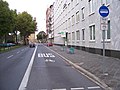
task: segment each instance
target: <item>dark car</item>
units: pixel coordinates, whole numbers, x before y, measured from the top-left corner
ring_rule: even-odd
[[[35,47],[35,43],[30,43],[29,46],[30,48]]]

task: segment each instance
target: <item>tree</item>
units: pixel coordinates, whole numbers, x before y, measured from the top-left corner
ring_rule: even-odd
[[[9,10],[9,5],[6,1],[0,0],[0,34],[1,42],[2,42],[4,38],[2,37],[5,36],[5,43],[6,41],[6,35],[11,31],[13,23],[12,25],[12,21],[13,19],[12,16],[10,8]]]
[[[16,27],[17,15],[17,10],[15,9],[16,10],[11,10],[12,20],[12,28],[11,33],[14,33],[15,39],[16,44],[17,42],[17,31]]]
[[[42,31],[38,33],[37,36],[37,40],[40,40],[42,42],[46,41],[46,37],[47,39],[46,34],[44,31]]]
[[[36,27],[36,23],[33,19],[31,15],[26,12],[21,12],[23,13],[19,13],[17,17],[16,25],[16,29],[19,31],[20,31],[21,36],[23,36],[24,40],[24,44],[26,44],[26,39],[31,33],[35,32]]]

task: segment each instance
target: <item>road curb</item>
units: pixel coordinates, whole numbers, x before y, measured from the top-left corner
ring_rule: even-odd
[[[112,88],[107,85],[101,80],[93,74],[81,67],[77,65],[68,59],[61,55],[57,52],[47,47],[45,48],[47,48],[58,55],[62,58],[68,63],[78,70],[85,76],[96,83],[97,84],[99,85],[106,90],[114,90]]]

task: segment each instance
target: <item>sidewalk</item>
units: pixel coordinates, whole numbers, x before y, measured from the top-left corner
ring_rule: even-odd
[[[110,87],[114,89],[112,90],[120,90],[120,59],[115,58],[111,57],[106,57],[103,59],[104,58],[100,55],[96,54],[94,54],[80,50],[75,49],[75,53],[74,54],[70,54],[66,51],[68,50],[64,50],[64,52],[61,46],[57,46],[55,45],[52,47],[48,47],[58,53],[64,57],[69,60],[73,63],[83,68],[84,69],[86,70],[84,71],[88,71],[87,75],[89,76],[92,78],[94,78],[94,76],[91,77],[90,74],[89,73],[89,72],[94,75],[99,78],[100,81],[105,83],[106,84]],[[84,72],[83,70],[82,72]],[[105,74],[107,75],[104,75]]]

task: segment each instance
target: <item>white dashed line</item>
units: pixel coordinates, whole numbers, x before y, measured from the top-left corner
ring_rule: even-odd
[[[46,58],[45,62],[55,62],[55,60],[47,59]]]
[[[88,87],[88,89],[99,89],[101,87],[97,86],[93,86],[95,87]]]
[[[21,52],[19,51],[18,51],[17,54]]]
[[[71,90],[84,90],[84,88],[82,87],[80,88],[71,88]]]
[[[13,55],[9,55],[11,56],[7,57],[8,59],[12,57],[13,57]]]
[[[24,51],[24,49],[20,50],[23,51]]]
[[[51,89],[54,90],[67,90],[63,88],[64,89]]]

